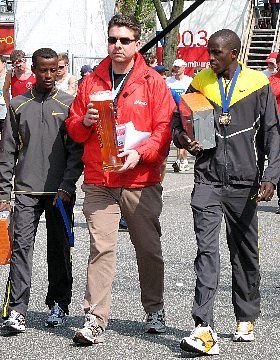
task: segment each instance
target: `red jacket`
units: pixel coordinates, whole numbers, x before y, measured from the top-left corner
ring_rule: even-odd
[[[269,79],[271,85],[276,98],[279,114],[280,112],[280,71],[279,71],[274,75],[270,76]]]
[[[81,123],[87,111],[87,106],[89,102],[89,94],[99,90],[112,90],[112,85],[109,71],[112,60],[108,57],[102,61],[91,75],[87,76],[78,89],[77,96],[72,104],[69,117],[66,122],[68,132],[74,141],[84,143],[84,150],[83,161],[85,166],[84,173],[84,182],[90,184],[101,186],[116,187],[137,188],[152,185],[160,182],[160,166],[166,156],[171,140],[170,123],[175,104],[163,78],[154,70],[147,66],[142,56],[136,53],[134,67],[123,89],[118,97],[117,120],[118,124],[123,124],[132,121],[137,131],[147,131],[152,133],[145,143],[136,149],[141,156],[143,162],[127,172],[120,174],[112,171],[103,173],[100,147],[94,125],[88,129]]]

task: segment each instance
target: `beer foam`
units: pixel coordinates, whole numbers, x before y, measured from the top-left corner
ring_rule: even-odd
[[[102,101],[111,100],[112,102],[112,92],[110,91],[100,91],[89,95],[90,99],[90,101]]]

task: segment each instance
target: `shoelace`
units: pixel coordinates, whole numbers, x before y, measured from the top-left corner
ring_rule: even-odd
[[[152,322],[154,324],[159,321],[163,323],[164,317],[163,313],[157,312],[153,312],[155,313],[148,313],[147,316],[147,320],[148,322]]]
[[[21,323],[25,323],[25,317],[21,314],[14,311],[12,311],[10,315],[8,320],[18,321],[21,325]]]
[[[55,304],[51,311],[51,316],[58,317],[60,317],[62,312],[62,311],[58,305],[59,304]]]
[[[96,308],[97,304],[92,304],[94,305],[91,305],[89,310],[85,315],[85,321],[86,319],[84,326],[85,327],[94,329],[98,329],[100,327],[97,322],[96,319],[95,315],[93,313],[94,309]]]

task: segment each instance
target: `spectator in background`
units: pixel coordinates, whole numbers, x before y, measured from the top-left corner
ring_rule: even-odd
[[[180,102],[180,95],[186,92],[192,80],[192,77],[185,75],[185,70],[186,64],[183,59],[176,59],[173,64],[172,71],[174,75],[166,79],[166,83],[169,88],[176,103],[179,108]],[[190,169],[187,158],[187,153],[185,149],[177,149],[177,158],[176,162],[172,166],[175,172],[184,172]]]
[[[276,60],[276,64],[278,71],[276,74],[272,75],[269,79],[270,82],[274,93],[276,98],[279,112],[280,114],[280,53],[274,53],[277,54]]]
[[[67,54],[66,53],[62,53],[58,55],[58,68],[56,81],[56,85],[57,89],[61,90],[71,95],[75,96],[75,95],[77,91],[77,81],[76,77],[68,72],[69,64],[69,59]]]
[[[279,52],[273,52],[267,57],[265,61],[267,62],[267,67],[263,72],[268,78],[272,75],[276,74],[277,70],[276,60],[278,53]]]
[[[14,50],[10,55],[10,60],[12,64],[12,70],[7,72],[3,87],[3,94],[7,109],[10,104],[10,88],[12,97],[15,97],[22,94],[27,91],[31,89],[36,80],[35,76],[31,70],[28,66],[26,62],[26,57],[25,53],[21,50]]]
[[[264,10],[268,10],[269,8],[269,0],[263,0]]]
[[[167,75],[165,74],[170,70],[166,69],[163,65],[156,65],[158,66],[154,66],[153,69],[159,73],[165,80],[167,79]]]
[[[154,67],[158,65],[158,61],[156,56],[154,55],[146,54],[143,56],[147,65],[151,67]]]
[[[2,55],[0,55],[0,140],[1,138],[2,129],[6,113],[6,106],[3,94],[3,87],[6,75],[6,60],[4,56]]]
[[[278,71],[277,73],[269,77],[269,80],[274,93],[276,98],[279,113],[280,115],[280,54],[279,52],[276,58],[276,63]],[[278,203],[278,207],[276,211],[276,214],[280,214],[280,179],[277,184],[277,191]]]
[[[78,88],[86,76],[93,72],[93,70],[90,65],[83,65],[81,68],[80,73],[81,77],[78,81]]]
[[[270,5],[271,9],[271,25],[272,29],[275,29],[277,24],[277,15],[280,9],[280,0],[269,0]]]
[[[158,61],[156,56],[154,55],[152,56],[151,56],[148,62],[148,66],[153,67],[157,66],[158,65]]]

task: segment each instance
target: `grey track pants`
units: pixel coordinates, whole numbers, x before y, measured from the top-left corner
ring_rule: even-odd
[[[14,213],[13,217],[14,221],[14,237],[12,249],[12,256],[9,275],[3,308],[2,317],[6,318],[13,309],[24,315],[26,314],[30,296],[34,242],[40,217],[45,211],[47,233],[47,251],[48,273],[48,286],[46,300],[46,304],[50,309],[56,301],[64,311],[68,314],[68,306],[71,302],[72,290],[72,266],[70,254],[70,249],[63,220],[59,211],[53,204],[54,195],[33,195],[17,194],[15,200]],[[72,215],[75,198],[73,198],[71,204],[65,204],[65,209],[71,223],[72,221]]]
[[[256,198],[257,189],[245,186],[215,186],[203,184],[195,184],[191,200],[198,250],[194,265],[197,277],[194,302],[192,312],[193,317],[196,322],[201,319],[213,327],[213,311],[215,295],[218,287],[220,270],[219,235],[223,215],[226,223],[227,242],[230,253],[230,259],[232,267],[232,301],[236,318],[242,321],[255,320],[260,314],[260,300],[259,285],[260,281],[259,262],[257,209]]]

